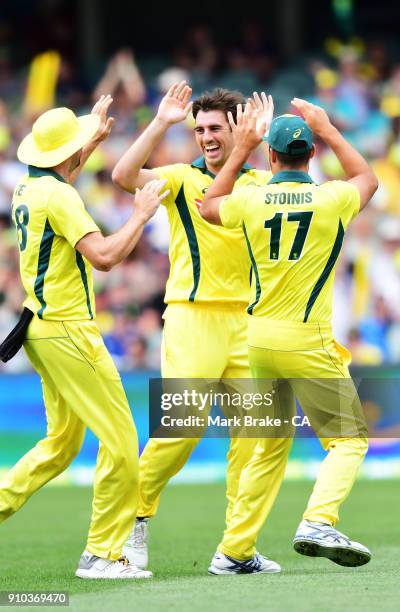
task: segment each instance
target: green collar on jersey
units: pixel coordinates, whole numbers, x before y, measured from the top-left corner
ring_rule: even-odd
[[[295,170],[284,170],[277,173],[269,180],[268,184],[271,184],[285,182],[312,183],[314,183],[313,179],[306,172]]]
[[[38,177],[47,176],[51,176],[62,182],[66,183],[67,181],[59,174],[52,170],[48,168],[40,168],[29,164],[28,169],[29,177],[37,178]]]
[[[191,167],[197,168],[199,169],[205,174],[215,179],[215,175],[210,172],[207,168],[204,156],[200,156],[191,163]],[[247,163],[245,163],[242,167],[239,173],[243,173],[248,171],[252,169],[251,165]]]

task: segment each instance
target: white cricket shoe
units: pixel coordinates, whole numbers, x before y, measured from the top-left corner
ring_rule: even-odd
[[[148,518],[136,519],[134,526],[127,541],[123,547],[123,553],[128,559],[130,563],[143,570],[148,567]]]
[[[256,573],[277,573],[281,571],[281,568],[279,564],[266,558],[258,552],[250,559],[245,561],[238,560],[226,555],[221,552],[217,551],[214,556],[208,569],[208,573],[215,575],[255,574]]]
[[[154,575],[149,571],[144,571],[129,563],[128,559],[123,557],[116,561],[101,558],[86,551],[81,555],[79,566],[74,576],[84,579],[145,579],[150,578]]]
[[[313,557],[325,557],[342,566],[351,567],[361,566],[369,562],[371,558],[371,552],[364,546],[357,542],[353,541],[330,525],[303,520],[299,526],[293,541],[294,549],[301,554]]]

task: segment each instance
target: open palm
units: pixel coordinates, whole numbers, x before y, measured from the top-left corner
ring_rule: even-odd
[[[274,107],[273,100],[271,95],[266,96],[265,92],[261,92],[261,96],[256,92],[254,92],[253,97],[248,99],[248,102],[251,106],[257,117],[257,128],[264,124],[265,128],[266,133],[267,132],[273,119]]]
[[[182,82],[173,84],[161,101],[157,114],[158,118],[169,124],[177,123],[185,120],[191,108],[192,104],[190,101],[192,90],[186,83],[186,81],[180,81]]]
[[[100,143],[108,137],[112,129],[114,122],[114,117],[108,117],[107,113],[112,102],[113,102],[113,98],[109,95],[102,95],[96,103],[92,109],[91,114],[96,114],[100,116],[100,122],[99,127],[93,139],[96,143]]]

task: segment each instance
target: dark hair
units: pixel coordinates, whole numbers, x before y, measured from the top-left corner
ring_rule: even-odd
[[[281,153],[275,150],[277,157],[278,161],[283,165],[291,167],[296,168],[300,167],[308,163],[311,155],[311,150],[304,153],[299,154],[289,153]],[[303,148],[304,144],[302,141],[294,142],[291,146],[291,151],[295,151],[296,148]]]
[[[226,118],[229,111],[231,112],[235,121],[236,121],[237,109],[237,105],[240,104],[245,105],[246,101],[243,95],[238,91],[232,91],[221,88],[217,88],[210,92],[206,92],[194,101],[192,110],[193,116],[195,119],[199,111],[208,112],[214,110],[218,110],[224,113]]]

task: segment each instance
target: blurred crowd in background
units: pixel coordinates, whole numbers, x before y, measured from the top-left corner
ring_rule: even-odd
[[[302,56],[288,64],[282,62],[263,36],[262,28],[248,23],[243,28],[241,44],[235,48],[224,48],[215,43],[212,31],[205,26],[192,27],[172,55],[151,64],[136,58],[133,49],[120,49],[103,68],[103,74],[94,88],[81,79],[78,69],[55,51],[38,56],[23,71],[16,71],[6,50],[0,48],[0,340],[16,322],[23,298],[19,279],[17,240],[10,218],[10,205],[15,185],[25,170],[16,160],[16,148],[38,114],[50,106],[69,106],[79,114],[88,113],[99,95],[110,93],[114,99],[112,108],[115,124],[112,134],[90,158],[76,185],[91,214],[106,233],[113,232],[126,221],[131,212],[132,197],[113,186],[110,173],[118,159],[152,119],[161,98],[173,82],[186,78],[195,96],[216,86],[239,90],[246,95],[262,90],[274,95],[276,114],[293,111],[289,104],[293,96],[302,97],[324,106],[335,126],[371,161],[381,184],[370,205],[352,224],[347,234],[336,275],[335,288],[334,327],[336,338],[352,351],[353,363],[363,365],[400,363],[400,60],[381,42],[367,44],[358,38],[344,44],[334,39],[327,40],[324,48],[311,56]],[[148,226],[139,245],[126,262],[107,273],[95,272],[98,321],[108,347],[121,370],[159,368],[164,290],[169,268],[168,257],[169,232],[165,211],[161,209]],[[187,121],[171,128],[148,162],[148,167],[180,162],[190,162],[199,155],[193,139],[193,121],[190,116]],[[317,153],[312,161],[310,173],[316,182],[343,177],[340,165],[323,143],[317,142]],[[22,371],[30,368],[22,351],[17,358],[2,368],[8,371]],[[257,168],[267,168],[265,157],[260,149],[250,161]]]

